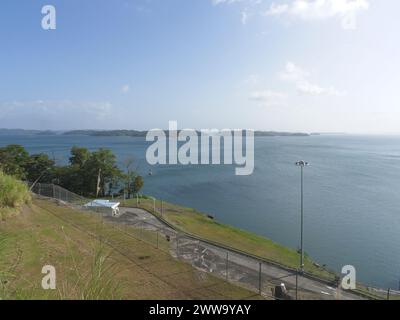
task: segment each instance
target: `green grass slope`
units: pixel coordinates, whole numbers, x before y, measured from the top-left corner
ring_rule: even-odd
[[[123,233],[113,225],[101,221],[93,214],[77,211],[50,201],[34,199],[30,206],[25,206],[18,216],[0,222],[0,299],[211,299],[251,299],[260,297],[252,292],[195,269],[188,264],[174,259],[167,250],[163,251],[133,237],[134,228],[127,227]],[[43,274],[41,273],[43,265],[53,265],[56,270],[56,290],[44,290],[41,286]],[[6,209],[1,208],[0,212]]]

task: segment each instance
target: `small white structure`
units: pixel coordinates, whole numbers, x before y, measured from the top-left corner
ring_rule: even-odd
[[[111,202],[108,200],[104,200],[96,199],[84,205],[87,209],[94,210],[97,212],[101,212],[103,213],[110,214],[114,217],[118,217],[120,213],[119,208],[120,202]]]

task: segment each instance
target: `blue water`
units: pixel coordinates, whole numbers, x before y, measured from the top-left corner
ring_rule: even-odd
[[[315,260],[337,271],[346,264],[355,265],[357,272],[357,280],[376,286],[398,289],[400,273],[400,136],[358,136],[339,135],[335,136],[289,137],[256,137],[255,148],[255,170],[252,176],[234,176],[234,166],[164,166],[152,168],[154,175],[146,178],[143,192],[165,200],[196,208],[213,215],[220,221],[263,235],[290,247],[297,248],[299,243],[300,172],[293,162],[303,159],[311,163],[310,167],[305,168],[305,251]],[[67,161],[70,148],[74,145],[84,146],[93,150],[103,146],[112,149],[121,161],[130,154],[135,157],[141,173],[145,175],[150,168],[144,158],[148,143],[142,138],[117,137],[58,136],[0,136],[0,145],[15,143],[24,145],[29,152],[46,152],[63,164]]]

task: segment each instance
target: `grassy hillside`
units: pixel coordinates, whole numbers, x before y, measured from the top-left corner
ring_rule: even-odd
[[[21,209],[23,205],[30,202],[31,198],[28,188],[24,183],[10,176],[6,175],[0,170],[0,219],[4,219],[8,216],[17,213]]]
[[[19,215],[0,223],[0,299],[236,299],[259,298],[254,293],[197,270],[185,263],[176,260],[166,251],[160,250],[119,231],[112,225],[102,221],[86,212],[82,212],[47,201],[34,199],[30,206],[25,206]],[[52,265],[57,269],[57,290],[42,290],[41,285],[43,275],[41,271],[44,265]],[[1,208],[0,213],[6,209]]]

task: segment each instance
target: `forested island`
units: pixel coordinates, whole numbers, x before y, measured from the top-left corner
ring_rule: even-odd
[[[79,135],[100,136],[122,136],[141,137],[145,137],[148,131],[126,130],[74,130],[72,131],[68,131],[63,134],[66,135]],[[286,132],[264,131],[255,131],[255,136],[309,136],[309,133],[294,133]],[[197,131],[199,135],[201,131]],[[165,132],[169,132],[166,129]]]
[[[55,135],[59,134],[62,135],[75,135],[96,136],[100,137],[109,136],[117,136],[140,137],[145,137],[148,131],[130,130],[77,130],[63,131],[41,130],[35,130],[13,129],[0,129],[0,135]],[[307,133],[293,132],[287,132],[267,131],[256,130],[254,133],[256,137],[262,137],[285,136],[311,136]],[[168,134],[168,129],[164,131]],[[199,135],[201,131],[197,131]]]

